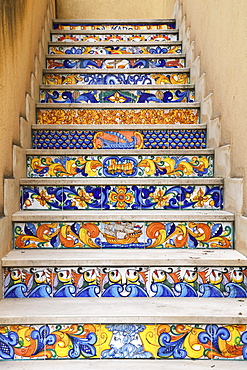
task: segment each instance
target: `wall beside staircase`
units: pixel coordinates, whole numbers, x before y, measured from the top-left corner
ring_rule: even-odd
[[[11,179],[14,177],[18,178],[18,174],[17,167],[13,169],[12,160],[12,151],[18,162],[18,168],[25,169],[24,160],[25,156],[22,147],[30,147],[30,129],[30,124],[35,122],[35,102],[37,98],[38,85],[41,81],[42,68],[51,26],[51,21],[55,16],[55,0],[49,0],[36,1],[30,0],[18,0],[14,1],[2,0],[0,6],[0,16],[2,20],[0,30],[0,43],[2,52],[0,58],[1,72],[0,83],[1,98],[0,133],[0,228],[1,232],[0,237],[0,251],[1,257],[9,250],[11,241],[11,223],[9,218],[12,210],[19,206],[18,181]],[[5,181],[5,191],[4,188],[4,178],[9,180]]]
[[[148,0],[107,0],[109,1],[99,0],[90,1],[90,6],[88,0],[56,0],[57,8],[57,17],[61,19],[67,19],[71,18],[80,19],[132,19],[146,19],[167,18],[171,18],[173,8],[175,0],[152,0],[151,2]]]

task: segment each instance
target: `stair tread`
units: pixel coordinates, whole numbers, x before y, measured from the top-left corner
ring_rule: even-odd
[[[151,130],[149,129],[156,130],[187,130],[206,129],[206,124],[183,124],[179,125],[175,124],[168,124],[170,125],[162,124],[164,125],[158,124],[154,125],[150,124],[127,124],[129,125],[123,124],[114,124],[108,125],[104,124],[100,125],[90,124],[62,124],[64,125],[58,124],[54,124],[50,125],[44,124],[35,124],[31,126],[33,130],[73,130],[78,129],[89,130],[93,130],[93,129],[101,131],[104,130],[112,131],[113,130],[136,130],[134,131],[143,130]]]
[[[136,109],[166,109],[170,108],[174,109],[191,108],[200,108],[200,102],[184,103],[147,103],[144,104],[140,103],[127,103],[123,105],[122,103],[100,103],[100,105],[95,103],[89,104],[91,105],[80,103],[41,103],[39,102],[35,104],[37,108],[59,108],[57,107],[64,108],[78,108],[91,109],[95,108],[100,109],[104,109],[108,108],[115,109],[119,109],[119,108],[124,110],[129,108]],[[189,125],[193,127],[196,125]],[[157,127],[154,124],[153,127]]]
[[[166,90],[173,89],[194,89],[195,86],[192,84],[176,84],[154,85],[105,85],[101,84],[91,85],[71,85],[73,84],[65,85],[46,85],[42,84],[44,85],[40,85],[40,89],[48,90],[51,89],[55,89],[60,90],[58,89],[84,90],[95,89],[104,90],[102,89],[111,90],[139,90],[143,89],[150,90],[157,90],[162,89]]]
[[[92,210],[85,210],[87,211],[79,210],[66,212],[58,210],[54,212],[44,211],[40,210],[39,212],[27,210],[25,211],[19,211],[12,214],[12,221],[24,221],[22,222],[43,221],[47,222],[54,221],[93,221],[105,221],[106,219],[109,221],[130,221],[134,220],[143,221],[172,221],[213,221],[234,221],[234,214],[226,211],[216,210],[211,211],[209,210],[192,210],[188,211],[184,210],[176,210],[176,212],[167,210],[153,210],[152,212],[145,210],[130,210],[110,210],[112,211],[103,210],[100,212]]]
[[[16,360],[11,362],[7,361],[1,361],[1,370],[28,370],[32,368],[36,370],[40,370],[44,369],[49,370],[81,370],[83,367],[83,370],[107,370],[111,369],[118,370],[134,369],[151,370],[162,370],[166,369],[173,370],[181,369],[188,370],[207,370],[211,369],[218,370],[232,370],[234,367],[238,370],[246,370],[246,361],[203,360],[177,360],[173,361],[164,359],[155,361],[154,360],[134,359],[135,360],[128,359],[126,364],[126,359],[95,360],[72,360],[68,359],[62,360],[57,361],[47,360],[48,361],[40,360],[29,360],[26,362]]]
[[[102,55],[80,54],[46,54],[46,58],[49,59],[102,59],[152,59],[156,59],[154,58],[162,59],[166,58],[170,59],[175,58],[184,58],[187,56],[186,55],[182,53],[180,54],[108,54]]]
[[[150,45],[152,46],[156,46],[163,45],[161,46],[172,45],[182,45],[182,41],[164,41],[160,43],[157,41],[143,41],[137,42],[137,41],[133,43],[132,41],[123,41],[120,43],[112,43],[108,41],[97,41],[93,42],[85,41],[77,41],[65,42],[67,43],[60,41],[55,42],[51,41],[47,44],[50,46],[65,46],[63,47],[70,46],[99,46],[103,45],[104,46],[106,45],[110,47],[114,47],[129,46],[133,47],[140,46],[146,46]]]
[[[173,18],[169,18],[145,19],[97,19],[73,19],[75,18],[70,19],[56,18],[57,19],[53,19],[53,24],[59,23],[63,23],[80,24],[80,23],[84,24],[89,23],[89,24],[93,24],[93,23],[102,25],[105,24],[111,24],[115,23],[120,24],[126,24],[131,23],[138,24],[142,23],[146,24],[159,23],[173,23],[177,20]]]
[[[247,299],[228,298],[226,303],[224,299],[214,298],[206,299],[194,298],[137,298],[125,299],[124,304],[122,299],[116,298],[97,298],[97,302],[92,298],[59,298],[53,299],[52,304],[50,298],[33,298],[25,299],[15,298],[5,299],[0,302],[0,319],[1,325],[16,324],[39,324],[44,323],[59,324],[82,323],[99,323],[103,324],[118,323],[143,323],[147,324],[166,323],[170,324],[175,323],[198,324],[244,324],[247,320]]]
[[[101,30],[97,29],[93,30],[80,30],[76,29],[72,30],[68,30],[52,29],[50,34],[84,34],[88,35],[93,34],[114,34],[118,35],[125,34],[165,34],[169,33],[174,34],[178,34],[180,30],[176,29],[168,29],[144,30],[145,29],[139,30],[109,30]]]
[[[145,249],[140,253],[140,249],[99,249],[95,250],[91,249],[53,249],[49,250],[45,249],[21,250],[16,249],[9,252],[2,260],[2,265],[11,267],[16,266],[20,267],[43,266],[50,267],[61,266],[116,266],[198,266],[232,266],[234,267],[247,265],[247,257],[235,250],[229,249],[217,250],[207,249],[178,249]]]
[[[178,69],[168,68],[156,68],[155,70],[151,68],[140,69],[140,72],[137,73],[137,71],[132,69],[126,69],[123,71],[119,69],[102,69],[91,72],[93,71],[90,69],[80,69],[72,70],[68,68],[50,70],[52,69],[47,69],[43,69],[44,74],[45,73],[54,74],[61,74],[65,73],[76,74],[84,73],[93,74],[111,74],[115,73],[128,74],[145,74],[149,73],[156,74],[161,73],[168,74],[178,73],[178,74],[190,72],[190,68],[182,68]],[[140,86],[149,86],[147,85],[137,85]]]

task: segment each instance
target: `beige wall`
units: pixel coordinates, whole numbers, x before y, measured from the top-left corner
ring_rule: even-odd
[[[57,6],[57,18],[94,19],[144,19],[167,18],[171,18],[173,8],[174,4],[174,0],[101,0],[94,0],[90,1],[86,0],[56,0]]]
[[[247,63],[247,0],[180,0],[183,7],[183,16],[186,15],[186,27],[190,27],[191,35],[191,41],[195,41],[195,56],[199,55],[201,62],[201,73],[206,72],[206,95],[213,91],[213,116],[221,116],[221,145],[231,144],[231,177],[244,177],[244,214],[247,214],[247,108],[246,97],[247,75],[246,71]],[[232,194],[233,197],[239,194]]]

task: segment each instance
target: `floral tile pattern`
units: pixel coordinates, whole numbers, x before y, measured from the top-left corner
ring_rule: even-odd
[[[141,130],[137,131],[129,130],[123,130],[119,131],[115,130],[108,131],[90,130],[53,130],[49,129],[43,130],[38,130],[34,129],[32,133],[33,145],[33,149],[196,149],[202,149],[206,147],[206,129],[201,129],[156,130]]]
[[[223,249],[233,248],[233,224],[230,222],[163,222],[159,221],[153,222],[132,222],[128,221],[120,222],[109,221],[101,222],[89,221],[91,222],[61,222],[45,223],[40,222],[14,223],[14,247],[20,249],[47,248],[102,248],[113,249],[126,248],[130,249],[157,248],[162,248]]]
[[[159,42],[174,41],[178,40],[178,33],[168,33],[162,32],[164,33],[140,34],[142,33],[128,34],[120,34],[122,35],[114,34],[97,34],[99,35],[93,34],[88,35],[86,34],[78,34],[74,33],[68,34],[54,34],[54,32],[51,36],[51,40],[54,42],[66,42],[70,41],[93,42],[107,41],[108,42],[117,42],[122,41],[127,42],[132,41],[130,42],[153,41]]]
[[[190,102],[194,102],[195,98],[193,89],[177,89],[174,87],[173,89],[155,90],[142,89],[142,90],[102,90],[97,89],[93,90],[70,90],[68,86],[66,90],[60,90],[50,89],[40,90],[40,102],[43,103],[115,103],[166,103],[171,102],[175,103]]]
[[[127,68],[127,69],[132,68],[185,68],[185,58],[177,56],[171,57],[162,57],[144,58],[146,59],[136,57],[135,59],[131,58],[123,59],[118,59],[113,56],[109,56],[104,59],[100,58],[95,58],[95,57],[91,59],[81,58],[71,56],[71,59],[54,57],[48,57],[46,67],[50,69],[59,69],[63,68],[74,69],[81,69],[85,68],[90,69],[107,69],[118,68],[122,69]]]
[[[246,325],[218,325],[213,323],[208,325],[179,323],[175,324],[164,323],[154,324],[85,324],[32,325],[1,326],[0,331],[0,341],[1,345],[0,360],[37,359],[53,360],[60,359],[87,359],[92,358],[111,359],[154,359],[200,359],[209,360],[213,359],[246,360],[247,338]]]
[[[210,185],[168,186],[162,185],[144,186],[106,185],[102,186],[86,185],[80,186],[21,186],[21,209],[26,210],[67,210],[92,209],[114,210],[112,209],[123,210],[128,209],[133,210],[144,209],[155,210],[159,209],[170,210],[197,209],[223,209],[223,187],[218,185]]]
[[[45,74],[44,75],[44,83],[47,85],[72,85],[70,84],[79,85],[122,85],[145,85],[150,84],[154,85],[173,84],[189,84],[189,78],[188,73],[130,73],[111,73],[113,74],[105,73],[96,74],[90,73],[63,73],[59,74],[55,73]]]
[[[144,178],[157,177],[213,177],[213,155],[186,155],[180,156],[176,155],[172,156],[157,155],[123,156],[118,155],[106,156],[93,155],[83,156],[76,155],[72,156],[40,156],[27,156],[27,177],[59,177],[57,178],[66,177],[96,177],[104,178],[113,177],[140,177]]]
[[[166,21],[168,22],[160,23],[156,23],[154,22],[150,23],[132,22],[134,23],[119,24],[113,23],[115,24],[89,23],[84,23],[86,24],[80,23],[77,24],[73,23],[54,23],[53,28],[57,30],[156,30],[175,29],[176,25],[174,21]]]
[[[161,124],[199,124],[199,109],[185,109],[181,108],[173,109],[147,109],[89,109],[83,109],[77,108],[71,109],[61,108],[55,109],[37,108],[37,124],[93,124],[97,125],[104,124],[148,124],[152,123],[152,125]]]
[[[73,46],[64,46],[66,45],[58,46],[49,46],[49,54],[60,54],[60,55],[64,54],[81,55],[85,54],[96,55],[122,54],[181,54],[182,49],[180,45],[174,45],[158,46],[154,45],[148,46],[135,46],[134,44],[130,46],[113,45],[103,46],[91,46],[87,45]]]

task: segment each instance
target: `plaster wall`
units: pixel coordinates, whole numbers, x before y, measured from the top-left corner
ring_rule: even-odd
[[[231,164],[230,177],[243,177],[243,209],[238,211],[247,215],[247,147],[246,143],[247,135],[247,110],[246,97],[247,75],[246,71],[247,55],[247,4],[246,0],[179,0],[182,7],[182,17],[185,17],[186,28],[190,28],[190,38],[194,43],[194,56],[200,56],[201,74],[206,72],[205,83],[205,97],[212,92],[212,119],[220,115],[220,146],[231,144],[230,163]],[[240,195],[236,193],[231,195],[236,202]]]
[[[80,19],[144,19],[167,18],[171,18],[175,0],[106,0],[94,0],[89,2],[88,0],[56,0],[57,8],[57,17],[61,19],[71,18]]]

